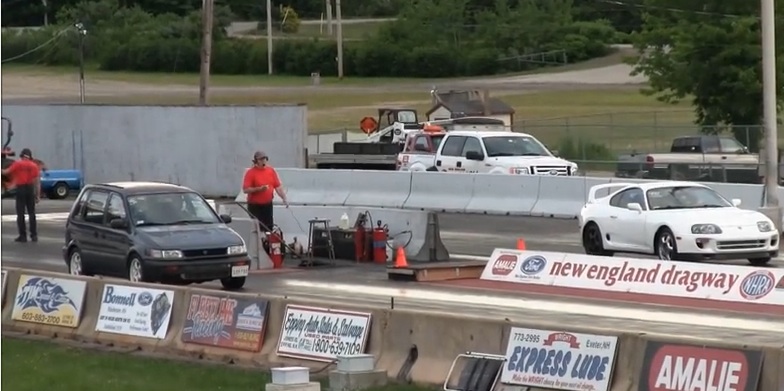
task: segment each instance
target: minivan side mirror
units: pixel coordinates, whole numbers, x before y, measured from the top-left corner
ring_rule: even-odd
[[[230,215],[222,214],[221,213],[220,218],[223,222],[223,223],[228,224],[232,222],[232,218]]]
[[[110,227],[114,229],[126,229],[129,227],[128,222],[127,220],[119,218],[115,218],[110,221]]]
[[[741,199],[732,199],[732,204],[733,206],[738,207],[740,206],[742,202]]]
[[[642,212],[642,208],[640,204],[638,203],[630,203],[626,205],[628,209],[633,211]]]
[[[557,150],[552,150],[550,151],[554,157],[560,157],[559,155],[559,151]]]
[[[484,160],[484,156],[482,153],[475,151],[468,151],[466,154],[466,159],[471,160],[480,161]]]

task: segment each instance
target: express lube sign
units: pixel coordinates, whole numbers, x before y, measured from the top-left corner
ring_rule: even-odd
[[[514,327],[510,332],[506,355],[506,362],[502,372],[501,382],[514,385],[539,387],[559,390],[582,391],[605,391],[609,389],[617,347],[617,337],[565,332],[564,331],[531,329]]]

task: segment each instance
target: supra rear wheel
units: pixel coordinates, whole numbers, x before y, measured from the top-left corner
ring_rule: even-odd
[[[764,257],[760,258],[752,258],[748,259],[751,265],[756,266],[762,266],[766,265],[770,262],[772,258],[770,257]]]
[[[223,287],[227,290],[237,290],[242,289],[246,281],[246,277],[234,277],[232,278],[224,278],[220,280]]]
[[[592,222],[587,224],[583,231],[582,240],[585,253],[589,255],[606,256],[611,256],[615,253],[605,250],[604,247],[601,230],[595,223]]]
[[[670,228],[664,227],[658,233],[655,238],[654,245],[655,253],[660,260],[678,260],[678,253],[676,240]]]

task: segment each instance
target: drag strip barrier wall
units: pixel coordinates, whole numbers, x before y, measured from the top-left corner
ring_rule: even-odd
[[[340,206],[413,209],[439,212],[534,216],[561,218],[575,218],[586,201],[588,190],[595,185],[613,183],[636,183],[653,182],[648,180],[613,178],[483,174],[354,170],[277,169],[291,204],[314,206]],[[728,199],[738,198],[742,201],[741,208],[756,210],[763,205],[763,185],[719,183],[703,183],[713,188]],[[245,202],[247,196],[240,191],[235,201]],[[779,187],[779,197],[784,200],[784,189]]]
[[[651,362],[654,357],[649,348],[669,349],[670,353],[684,352],[683,347],[668,344],[687,344],[692,346],[688,353],[697,355],[696,359],[711,357],[722,364],[736,359],[732,352],[714,349],[745,349],[763,360],[762,369],[756,389],[738,388],[748,391],[768,391],[781,390],[784,383],[784,349],[780,343],[775,345],[744,345],[744,340],[736,343],[697,340],[663,335],[651,336],[552,322],[511,322],[507,320],[463,317],[435,312],[427,313],[385,308],[366,308],[322,300],[294,299],[154,284],[135,284],[121,280],[71,276],[53,272],[7,268],[6,285],[3,294],[2,329],[5,336],[16,334],[30,334],[154,353],[263,367],[275,367],[289,365],[305,366],[314,370],[323,368],[325,362],[281,357],[276,347],[283,332],[286,305],[297,304],[316,307],[322,311],[354,311],[370,313],[369,333],[364,334],[365,352],[375,355],[377,368],[386,371],[390,378],[432,385],[442,385],[455,357],[468,351],[505,355],[512,327],[557,331],[556,335],[569,336],[560,333],[581,333],[619,337],[609,390],[618,391],[654,389],[639,385],[648,382],[652,372],[661,368],[661,363]],[[146,289],[173,291],[168,328],[160,330],[159,339],[96,331],[104,290],[107,284],[141,289],[141,293],[129,300],[142,306],[151,305],[141,297],[148,296]],[[12,316],[21,274],[65,281],[86,281],[86,288],[78,322],[74,328],[16,320]],[[186,340],[198,321],[205,325],[220,324],[222,328],[211,333],[227,331],[235,342],[239,316],[252,314],[244,306],[232,307],[241,301],[259,303],[256,326],[263,328],[254,349],[241,351],[229,343],[221,348],[206,327],[198,332],[208,343],[197,344]],[[45,321],[51,317],[61,318],[68,311],[59,304],[57,310],[40,321]],[[227,307],[232,313],[232,325],[226,325],[221,321]],[[760,368],[756,367],[739,372],[753,373]],[[24,303],[27,296],[19,295]],[[543,390],[532,386],[531,391]],[[508,390],[502,386],[495,391]]]
[[[274,215],[275,224],[281,228],[286,242],[290,244],[296,239],[306,250],[308,243],[309,221],[313,219],[328,219],[330,226],[337,226],[343,213],[348,215],[352,225],[360,213],[369,213],[372,222],[367,223],[366,228],[375,227],[378,221],[388,226],[389,232],[388,251],[398,247],[404,247],[407,259],[413,262],[449,261],[449,254],[440,237],[440,228],[437,215],[432,212],[385,208],[352,207],[344,206],[311,206],[293,205],[288,208],[281,206],[275,206]],[[221,204],[218,212],[231,215],[233,219],[238,218],[237,224],[245,226],[245,222],[249,217],[246,211],[236,204]],[[251,227],[242,231],[243,238],[248,242],[258,240],[253,222],[248,220]],[[266,257],[265,253],[260,250],[259,258]],[[395,259],[388,255],[389,260]],[[236,221],[232,221],[233,227]]]

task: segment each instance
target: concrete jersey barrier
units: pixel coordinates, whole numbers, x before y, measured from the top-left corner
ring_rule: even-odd
[[[354,170],[332,170],[278,169],[279,174],[291,204],[314,206],[340,206],[408,209],[439,212],[534,216],[575,219],[585,202],[588,190],[595,185],[611,183],[643,183],[652,181],[618,178],[543,176],[386,171]],[[719,183],[704,183],[729,199],[737,198],[742,200],[741,208],[755,210],[763,205],[763,185]],[[247,196],[240,191],[235,201],[244,202]],[[784,196],[784,190],[779,188],[780,197]]]
[[[749,345],[741,341],[697,340],[663,336],[651,337],[637,333],[626,333],[581,325],[568,325],[539,321],[511,322],[507,320],[470,317],[434,312],[429,313],[383,308],[369,308],[319,299],[286,299],[255,294],[232,293],[213,290],[155,284],[137,284],[119,280],[82,277],[44,271],[7,268],[2,316],[3,335],[30,334],[86,343],[90,345],[105,345],[153,353],[260,367],[303,366],[316,370],[323,369],[325,362],[279,355],[279,342],[286,331],[286,315],[288,306],[299,305],[330,315],[350,312],[369,314],[369,330],[364,330],[364,350],[377,358],[376,366],[390,377],[422,384],[443,384],[454,358],[468,351],[511,357],[510,350],[513,330],[540,331],[563,337],[573,336],[579,333],[617,338],[613,370],[608,370],[607,391],[644,390],[651,379],[655,379],[663,363],[660,351],[694,353],[703,358],[705,352],[720,358],[730,354],[744,353],[742,376],[735,380],[738,389],[753,391],[779,390],[784,381],[784,350],[781,346]],[[21,275],[55,279],[61,283],[84,282],[83,299],[73,327],[45,323],[50,318],[67,314],[62,308],[47,317],[18,319],[12,315]],[[156,306],[166,310],[167,318],[162,326],[153,325],[155,335],[135,335],[96,331],[112,312],[101,313],[103,304],[150,306],[148,299],[140,299],[150,292],[165,292],[169,301]],[[202,334],[209,328],[201,328],[198,337],[193,332],[198,323],[221,319],[217,303],[235,308],[235,322],[213,332],[232,334],[242,327],[242,341],[251,343],[242,347]],[[121,297],[117,301],[105,297],[107,285],[128,291],[141,292],[134,297]],[[582,345],[559,344],[551,345],[537,338],[536,342],[544,349],[573,349],[576,357]],[[509,365],[508,359],[505,370],[530,371],[522,366]],[[514,345],[536,346],[527,340]],[[570,378],[574,372],[568,370],[563,376]],[[249,334],[258,338],[248,342]]]

